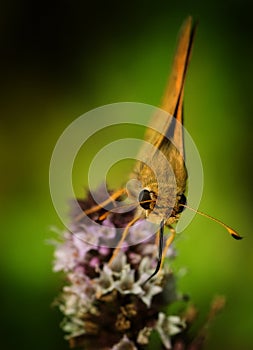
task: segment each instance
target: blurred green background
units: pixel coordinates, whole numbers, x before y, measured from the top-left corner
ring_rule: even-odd
[[[200,20],[185,92],[186,127],[194,139],[202,158],[205,178],[203,196],[200,209],[219,218],[238,230],[245,237],[243,241],[233,241],[221,226],[198,216],[177,240],[178,257],[174,268],[187,267],[188,274],[179,281],[179,288],[188,294],[204,316],[214,295],[221,294],[227,296],[227,307],[211,326],[208,349],[253,349],[253,256],[252,252],[253,236],[251,228],[253,168],[252,164],[253,100],[252,95],[253,49],[252,9],[246,0],[221,2],[217,0],[205,4],[199,1],[130,1],[122,3],[115,1],[87,3],[83,1],[2,1],[0,14],[1,58],[1,131],[0,143],[1,179],[1,291],[1,344],[3,349],[68,349],[59,326],[61,315],[51,305],[62,284],[61,276],[51,273],[53,248],[44,242],[54,236],[49,225],[62,226],[51,202],[48,184],[48,171],[51,154],[58,138],[71,121],[90,109],[112,102],[133,101],[158,105],[166,82],[179,28],[188,13]],[[79,195],[85,182],[79,174]]]

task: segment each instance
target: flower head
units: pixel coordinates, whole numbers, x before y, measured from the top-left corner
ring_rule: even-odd
[[[64,316],[62,326],[72,347],[80,346],[88,350],[92,349],[107,350],[139,349],[148,344],[151,333],[157,332],[165,349],[171,349],[170,337],[184,330],[185,325],[179,316],[165,315],[164,308],[181,297],[176,292],[174,275],[168,267],[163,267],[157,277],[144,283],[154,270],[156,263],[157,248],[154,235],[150,232],[150,226],[146,220],[140,220],[131,227],[125,243],[112,263],[108,263],[112,255],[115,245],[119,239],[117,232],[117,228],[124,228],[134,215],[134,211],[123,214],[116,213],[108,215],[103,221],[98,220],[104,212],[101,208],[101,211],[90,216],[91,220],[83,219],[79,221],[72,220],[71,231],[63,232],[63,240],[57,244],[55,252],[54,271],[64,271],[67,279],[67,285],[63,287],[59,306]],[[91,208],[94,204],[89,194],[87,199],[78,203],[85,209]],[[137,239],[139,243],[135,245],[131,244]],[[171,259],[173,254],[169,254]]]

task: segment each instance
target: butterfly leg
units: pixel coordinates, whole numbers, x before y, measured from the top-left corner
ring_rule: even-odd
[[[97,212],[102,208],[108,204],[112,202],[118,198],[122,195],[126,193],[126,189],[121,189],[110,195],[110,197],[101,203],[97,205],[92,207],[92,208],[86,210],[77,216],[75,217],[75,221],[78,221],[82,219],[85,215],[89,215],[93,213]]]
[[[111,257],[108,263],[108,264],[110,267],[112,263],[118,254],[120,249],[121,249],[122,245],[126,238],[129,232],[130,227],[137,221],[141,218],[140,217],[136,217],[128,223],[124,230],[122,234],[122,236],[119,242],[115,248]]]
[[[103,221],[110,215],[110,211],[106,212],[104,214],[100,215],[98,219],[99,221]]]
[[[170,229],[171,234],[168,238],[165,244],[165,246],[163,250],[162,256],[162,260],[163,262],[165,258],[168,250],[175,238],[176,234],[176,233],[175,229],[171,226],[169,226],[169,231]]]

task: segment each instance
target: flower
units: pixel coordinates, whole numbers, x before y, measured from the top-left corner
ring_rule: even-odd
[[[158,316],[158,320],[156,326],[156,328],[160,335],[163,343],[166,349],[171,349],[171,345],[170,336],[174,335],[181,332],[185,327],[185,322],[180,319],[180,317],[176,316],[167,316],[163,313],[159,313]]]
[[[163,349],[172,349],[171,338],[185,329],[187,323],[178,315],[166,315],[166,307],[177,300],[182,300],[181,295],[176,291],[175,276],[166,263],[161,269],[158,276],[146,282],[156,266],[157,247],[154,236],[150,230],[150,224],[143,218],[130,228],[129,233],[123,246],[112,263],[108,263],[114,251],[115,244],[118,240],[117,235],[117,229],[125,227],[134,217],[134,211],[126,213],[111,213],[102,220],[99,218],[106,212],[102,209],[90,216],[91,221],[84,217],[77,222],[73,217],[70,230],[62,234],[62,241],[57,243],[54,256],[54,272],[63,271],[66,277],[67,283],[63,288],[59,300],[59,307],[64,316],[62,327],[72,347],[80,347],[87,350],[99,349],[104,350],[143,349],[149,342],[151,334],[156,332],[160,337]],[[87,199],[79,202],[80,206],[85,210],[91,208],[95,205],[89,193]],[[169,261],[174,257],[175,253],[171,251],[167,258]],[[134,245],[135,240],[139,243]]]

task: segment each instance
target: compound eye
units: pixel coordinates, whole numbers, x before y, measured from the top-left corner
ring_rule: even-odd
[[[186,198],[184,194],[181,194],[180,201],[179,199],[178,205],[179,203],[178,209],[178,213],[180,213],[186,208],[181,205],[185,205],[187,202]]]
[[[150,192],[148,190],[144,189],[139,193],[139,197],[138,199],[141,207],[146,210],[150,209],[151,202],[151,199]],[[150,202],[144,202],[146,201],[150,201]]]

